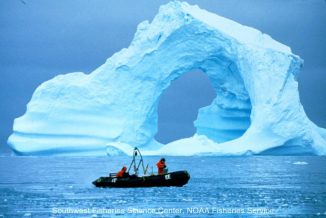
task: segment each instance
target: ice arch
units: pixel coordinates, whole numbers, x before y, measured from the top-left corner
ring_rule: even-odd
[[[326,154],[325,130],[317,127],[308,119],[299,100],[296,76],[302,66],[302,60],[291,52],[291,49],[259,31],[184,3],[175,1],[162,6],[152,22],[145,21],[140,24],[131,45],[112,56],[101,66],[89,75],[74,73],[58,76],[38,87],[27,107],[26,113],[14,122],[13,132],[8,141],[13,149],[22,154],[51,153],[103,154],[107,151],[117,150],[128,154],[133,146],[140,146],[146,154],[190,155],[207,153],[220,155],[233,154],[258,153],[277,150],[284,154],[288,152]],[[213,83],[218,95],[211,105],[200,110],[196,125],[198,132],[194,137],[177,141],[163,146],[153,139],[157,129],[157,108],[159,97],[175,78],[190,70],[198,68],[205,72]],[[112,146],[107,149],[107,142]]]

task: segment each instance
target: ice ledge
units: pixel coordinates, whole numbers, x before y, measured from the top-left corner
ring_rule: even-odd
[[[221,32],[245,44],[250,44],[254,46],[286,53],[292,54],[291,48],[277,41],[272,38],[267,34],[265,34],[258,30],[251,27],[240,24],[230,19],[225,18],[213,13],[207,11],[198,7],[198,5],[189,5],[187,2],[173,1],[165,5],[161,6],[159,14],[166,14],[168,15],[172,13],[181,15],[177,16],[182,20],[183,23],[190,23],[191,18],[192,19],[200,21],[204,23],[213,29],[217,29]]]

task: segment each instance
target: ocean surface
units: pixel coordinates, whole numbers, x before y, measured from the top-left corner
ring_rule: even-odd
[[[92,181],[111,172],[116,172],[124,165],[129,166],[130,157],[0,157],[0,217],[218,217],[326,217],[326,157],[306,157],[302,156],[292,157],[252,156],[250,157],[166,157],[169,171],[186,170],[190,173],[191,177],[187,185],[183,187],[139,188],[120,189],[106,188],[97,188],[92,185]],[[160,157],[145,157],[145,162],[154,167]]]

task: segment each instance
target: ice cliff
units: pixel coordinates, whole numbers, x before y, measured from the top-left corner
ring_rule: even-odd
[[[139,24],[137,31],[129,47],[123,49],[112,56],[100,67],[88,75],[78,72],[58,76],[42,84],[37,88],[28,104],[26,113],[14,121],[13,132],[7,142],[18,154],[106,154],[129,153],[134,145],[140,147],[145,154],[184,155],[204,154],[215,155],[270,154],[309,154],[326,155],[326,130],[318,127],[307,118],[299,98],[297,76],[303,64],[302,60],[291,52],[290,48],[274,40],[269,36],[253,28],[245,26],[183,2],[173,1],[161,7],[152,22],[145,21]],[[218,95],[209,106],[200,109],[195,124],[197,132],[193,137],[179,140],[166,145],[156,142],[153,136],[157,133],[158,103],[162,94],[174,80],[193,69],[199,69],[206,73]]]

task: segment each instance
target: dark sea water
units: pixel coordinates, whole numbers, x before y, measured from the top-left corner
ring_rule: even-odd
[[[110,172],[116,172],[123,165],[129,166],[129,157],[0,157],[0,217],[316,217],[326,217],[326,157],[286,157],[254,156],[252,157],[166,157],[169,171],[174,171],[184,169],[188,170],[191,176],[188,184],[181,188],[174,187],[121,189],[99,188],[94,187],[91,182],[100,176],[106,175]],[[145,162],[154,166],[159,157],[145,157]]]

